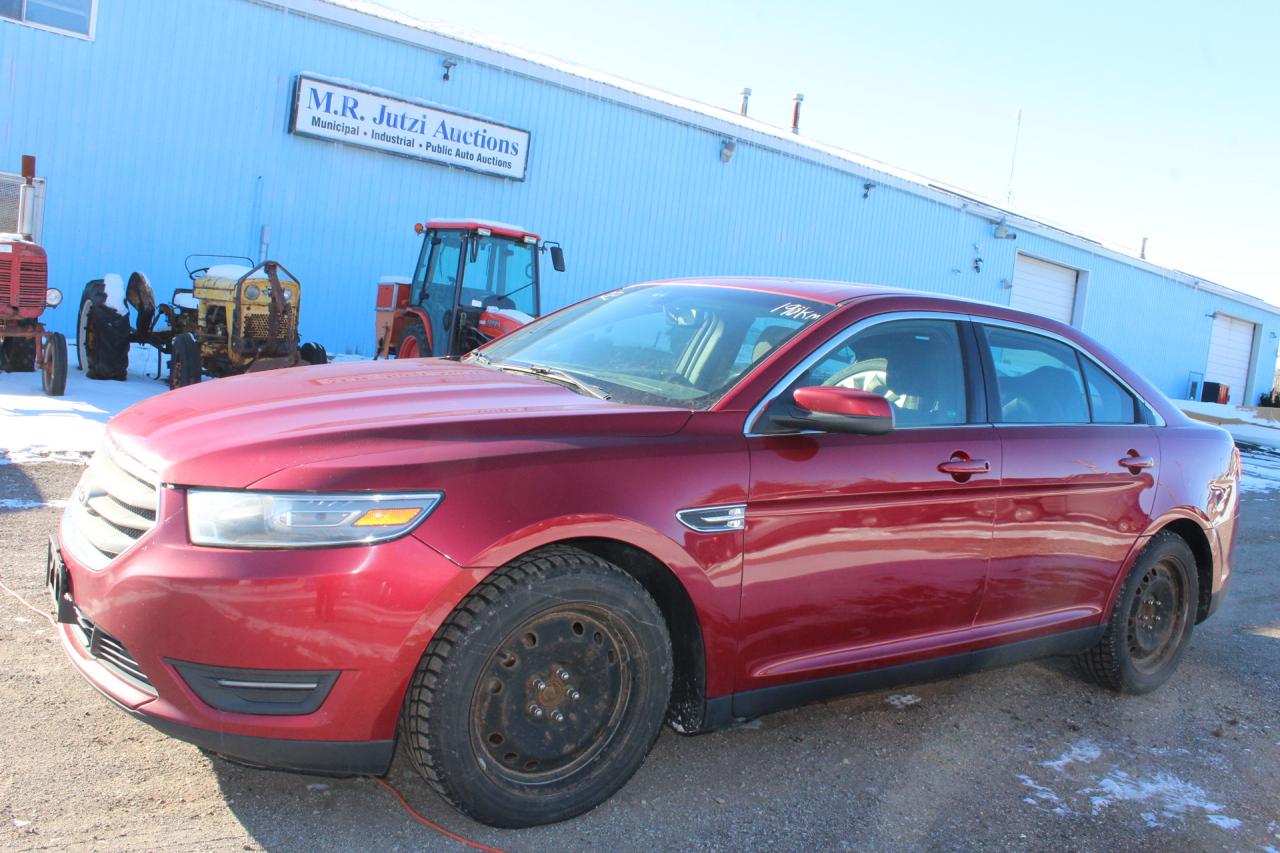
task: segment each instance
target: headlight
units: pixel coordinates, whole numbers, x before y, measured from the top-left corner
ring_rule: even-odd
[[[282,297],[285,302],[291,301],[293,294],[291,289],[287,288],[282,288]]]
[[[291,548],[375,543],[393,539],[408,533],[432,512],[444,495],[440,492],[369,494],[327,494],[189,490],[187,494],[187,513],[189,534],[192,544],[220,547],[247,548]]]
[[[61,302],[63,298],[61,291],[55,288],[48,288],[46,292],[46,305],[52,308],[57,307]]]
[[[251,300],[255,300],[259,298],[261,291],[257,285],[250,284],[245,289],[244,294],[247,299]]]

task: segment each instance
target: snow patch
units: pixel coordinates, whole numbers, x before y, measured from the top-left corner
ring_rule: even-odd
[[[1068,750],[1055,759],[1041,762],[1040,765],[1061,771],[1069,764],[1078,763],[1086,764],[1097,760],[1102,754],[1101,749],[1091,741],[1087,739],[1079,739]]]
[[[921,703],[922,699],[917,695],[908,693],[906,694],[893,694],[886,699],[886,702],[895,708],[900,709],[904,709]]]
[[[1241,821],[1237,819],[1228,817],[1223,815],[1211,814],[1206,817],[1210,822],[1221,828],[1233,831],[1237,829],[1241,826]]]
[[[249,273],[252,268],[248,266],[240,264],[217,264],[209,267],[205,273],[205,276],[231,279],[237,280]]]
[[[1148,828],[1157,828],[1172,822],[1183,822],[1194,811],[1206,812],[1215,825],[1221,826],[1234,820],[1221,814],[1223,806],[1208,799],[1204,789],[1164,772],[1146,778],[1133,776],[1123,770],[1113,769],[1108,775],[1099,780],[1095,786],[1083,789],[1079,792],[1089,797],[1092,814],[1099,815],[1115,804],[1123,802],[1151,804],[1153,808],[1140,814]]]
[[[156,354],[153,348],[136,346],[131,351],[128,381],[90,380],[76,368],[74,347],[71,354],[65,397],[48,397],[41,391],[41,373],[0,373],[0,462],[27,464],[46,462],[83,463],[100,442],[106,422],[114,415],[131,405],[167,389],[167,385],[147,376],[145,371],[156,369]]]
[[[1031,789],[1031,795],[1023,798],[1023,801],[1029,804],[1043,806],[1053,813],[1061,815],[1073,814],[1072,810],[1067,807],[1057,793],[1050,789],[1035,782],[1031,777],[1024,775],[1018,775],[1019,779],[1023,785]]]
[[[403,275],[384,275],[379,278],[378,283],[381,284],[411,284],[411,277]]]
[[[62,508],[66,506],[67,500],[36,501],[17,499],[0,499],[0,509],[17,510],[25,510],[43,508]]]
[[[125,300],[125,285],[120,275],[115,273],[107,273],[103,279],[105,290],[105,306],[120,314],[125,314],[127,310]]]

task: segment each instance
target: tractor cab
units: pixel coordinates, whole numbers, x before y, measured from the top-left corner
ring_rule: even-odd
[[[521,326],[540,315],[539,253],[549,250],[555,270],[564,271],[563,252],[558,244],[541,242],[539,236],[516,226],[478,220],[434,220],[414,228],[424,236],[412,278],[384,278],[379,285],[377,309],[378,356],[402,358],[458,356]]]

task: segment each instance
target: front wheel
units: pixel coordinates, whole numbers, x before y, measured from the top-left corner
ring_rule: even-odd
[[[636,772],[656,739],[667,708],[672,678],[671,646],[664,619],[654,600],[634,578],[609,562],[573,547],[553,546],[532,553],[494,572],[457,607],[429,644],[408,690],[401,729],[415,767],[442,796],[473,818],[494,826],[524,827],[561,821],[584,813],[610,797]]]
[[[415,320],[406,326],[398,344],[396,358],[401,359],[426,357],[431,355],[431,348],[428,342],[425,327],[421,321]]]
[[[1135,562],[1120,592],[1100,643],[1076,657],[1077,665],[1088,678],[1119,692],[1139,694],[1156,690],[1171,677],[1184,654],[1194,626],[1199,592],[1195,557],[1185,540],[1171,532],[1161,532],[1151,540]]]
[[[308,342],[301,345],[298,351],[302,361],[310,365],[319,365],[328,363],[328,357],[325,348],[320,344],[316,342]]]
[[[68,354],[66,338],[62,333],[53,332],[48,334],[44,342],[42,370],[42,389],[48,396],[63,396],[65,392],[68,366]]]

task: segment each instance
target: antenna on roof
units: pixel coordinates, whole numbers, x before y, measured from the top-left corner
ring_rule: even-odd
[[[1010,208],[1014,203],[1014,198],[1013,187],[1020,133],[1022,115],[1022,111],[1019,107],[1015,114],[1015,135],[1008,182],[1006,193],[1006,203]]]

